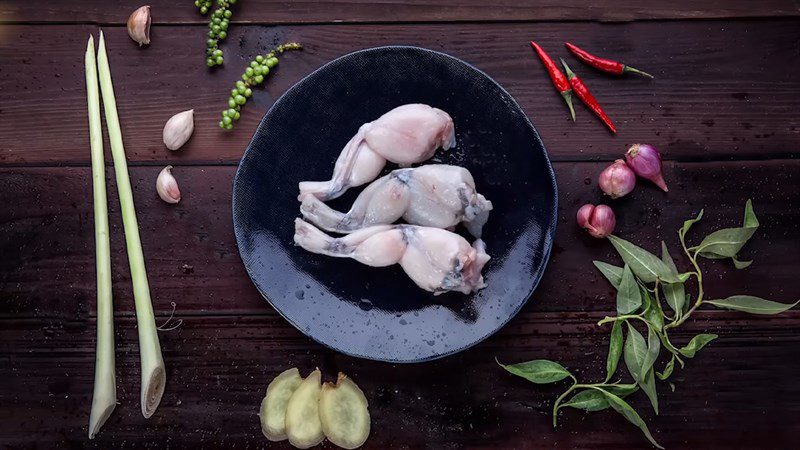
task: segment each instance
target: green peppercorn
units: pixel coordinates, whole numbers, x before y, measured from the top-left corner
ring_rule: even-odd
[[[247,74],[242,74],[241,78],[242,78],[243,81],[248,82],[250,77],[247,76]]]
[[[229,10],[225,10],[224,13],[224,17],[226,18],[230,18],[232,16],[232,12]]]
[[[228,102],[228,106],[231,107],[231,108],[236,106],[235,100],[233,98],[229,98]]]
[[[219,123],[220,128],[224,128],[223,129],[225,128],[225,124],[221,121]]]
[[[255,84],[261,84],[264,80],[264,76],[262,75],[258,75],[254,77]]]
[[[225,31],[221,31],[218,33],[219,39],[225,39],[227,36],[227,32]]]
[[[244,94],[247,88],[245,87],[247,86],[242,85],[237,87],[237,94]]]
[[[246,103],[246,99],[245,97],[241,95],[237,95],[235,98],[235,102],[239,105],[242,105]]]
[[[215,65],[215,61],[213,59],[209,58],[207,58],[206,62],[208,67],[213,67]]]
[[[232,119],[233,120],[231,117],[225,116],[222,120],[225,125],[232,123]]]
[[[224,58],[222,56],[218,56],[217,58],[216,56],[216,64],[218,65],[222,65],[224,61]]]
[[[267,66],[271,68],[272,68],[278,65],[278,59],[274,57],[272,57],[267,60]]]
[[[253,76],[254,74],[253,68],[249,67],[248,66],[245,70],[245,74],[249,77]]]
[[[203,7],[200,7],[200,13],[203,15],[207,14],[208,10],[209,9],[205,6],[201,6]]]
[[[250,88],[246,88],[248,89],[245,89],[244,95],[246,98],[250,98],[252,95],[252,90]]]
[[[257,55],[259,56],[256,56],[255,60],[258,64],[262,64],[264,61],[264,57],[261,55]]]
[[[223,30],[227,30],[229,26],[229,22],[225,20],[224,19],[220,25],[220,28]]]

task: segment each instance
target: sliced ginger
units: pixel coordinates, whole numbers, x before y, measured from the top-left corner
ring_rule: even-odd
[[[319,404],[319,416],[325,436],[334,444],[345,449],[355,449],[364,444],[370,434],[370,417],[366,398],[361,390],[355,383],[342,373],[339,373],[336,384],[326,382],[322,387]]]
[[[297,368],[291,368],[278,375],[269,385],[265,396],[262,402],[259,415],[263,434],[271,441],[281,441],[287,439],[285,428],[285,421],[287,406],[290,398],[303,380]]]
[[[289,441],[295,448],[305,449],[321,443],[325,438],[320,420],[319,409],[319,402],[321,391],[321,372],[317,369],[300,383],[288,401],[285,418],[285,431]]]

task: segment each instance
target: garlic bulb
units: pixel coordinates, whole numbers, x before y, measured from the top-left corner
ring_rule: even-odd
[[[186,143],[191,136],[194,128],[193,119],[193,109],[173,115],[167,122],[163,130],[163,141],[167,148],[174,151],[177,150]]]
[[[150,6],[142,6],[133,12],[130,16],[127,22],[127,29],[130,37],[141,46],[150,44],[150,39],[149,35],[151,22]]]
[[[158,175],[156,183],[156,189],[160,198],[166,202],[172,204],[179,203],[181,196],[176,180],[171,173],[172,166],[166,166]]]

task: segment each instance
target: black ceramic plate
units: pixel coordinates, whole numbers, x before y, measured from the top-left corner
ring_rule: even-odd
[[[240,254],[251,278],[268,302],[295,327],[324,345],[353,356],[393,362],[414,362],[434,359],[466,349],[496,332],[520,310],[539,283],[550,252],[556,223],[557,194],[554,175],[541,139],[514,99],[487,75],[463,61],[441,53],[414,47],[382,47],[350,53],[323,66],[287,91],[264,116],[240,164],[233,188],[233,221]],[[425,103],[449,112],[455,123],[457,147],[446,152],[439,150],[430,162],[453,164],[470,169],[479,191],[495,204],[483,234],[491,260],[483,270],[488,287],[473,295],[451,293],[435,296],[418,288],[399,267],[371,268],[350,260],[337,259],[309,253],[293,244],[294,219],[299,216],[298,181],[329,179],[336,157],[361,124],[374,120],[392,108],[407,103]],[[331,205],[346,211],[361,188],[354,188]]]

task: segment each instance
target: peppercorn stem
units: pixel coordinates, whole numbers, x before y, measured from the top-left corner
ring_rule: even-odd
[[[570,375],[573,381],[573,385],[569,388],[557,398],[554,404],[553,409],[553,428],[557,427],[557,415],[560,403],[568,394],[575,390],[578,385],[577,380],[574,376]]]
[[[93,199],[96,254],[97,300],[97,337],[94,384],[88,431],[90,440],[94,437],[116,407],[116,399],[113,309],[110,246],[106,188],[105,181],[105,167],[100,112],[100,103],[94,41],[90,34],[85,55],[85,65],[92,173]]]
[[[133,289],[137,322],[141,368],[141,407],[144,418],[149,418],[158,406],[162,397],[166,380],[165,369],[156,327],[137,220],[119,121],[108,59],[103,34],[101,30],[97,61],[100,85],[118,189]]]

